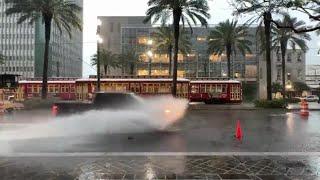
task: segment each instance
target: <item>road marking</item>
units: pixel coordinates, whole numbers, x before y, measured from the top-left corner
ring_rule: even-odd
[[[72,153],[4,153],[0,153],[0,157],[97,157],[120,156],[320,156],[320,152],[76,152]]]

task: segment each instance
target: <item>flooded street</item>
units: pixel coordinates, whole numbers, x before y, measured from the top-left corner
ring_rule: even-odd
[[[320,172],[320,145],[319,141],[320,133],[320,111],[311,111],[308,118],[301,117],[298,111],[272,110],[223,110],[222,106],[212,106],[198,105],[191,106],[182,120],[165,130],[157,131],[122,133],[116,132],[94,133],[75,136],[70,136],[63,132],[61,137],[50,137],[48,132],[48,137],[30,138],[30,134],[46,134],[46,129],[33,128],[31,132],[26,131],[27,127],[44,127],[37,124],[56,125],[62,123],[56,121],[70,121],[80,117],[74,116],[66,118],[52,118],[50,111],[21,111],[2,117],[0,129],[2,135],[6,132],[16,131],[21,132],[20,136],[25,138],[5,140],[2,136],[1,144],[0,173],[4,179],[79,179],[83,180],[92,179],[260,179],[318,179]],[[234,137],[237,120],[240,120],[244,138],[240,141]],[[70,124],[65,127],[66,131],[79,128],[84,125],[91,132],[100,132],[89,128],[94,127],[84,123],[80,118],[79,125],[70,129]],[[119,128],[117,125],[109,122],[108,128]],[[86,120],[94,122],[95,118]],[[112,119],[116,121],[121,119]]]
[[[300,116],[298,111],[287,112],[282,110],[235,110],[231,111],[215,110],[215,106],[206,106],[206,108],[201,109],[190,109],[182,120],[167,129],[159,131],[137,132],[117,132],[95,133],[62,137],[44,137],[12,140],[8,141],[11,150],[16,153],[21,152],[35,153],[42,152],[66,152],[70,153],[79,152],[318,152],[320,148],[320,111],[312,111],[307,119]],[[13,130],[22,129],[30,124],[59,121],[63,121],[64,119],[53,119],[49,111],[22,111],[10,115],[6,115],[1,121],[1,126],[2,132],[8,129]],[[234,138],[236,125],[236,120],[240,120],[244,137],[240,142]],[[72,130],[70,127],[62,129],[66,131],[72,131],[77,128],[77,124],[73,124]],[[82,127],[80,131],[85,131],[96,132],[89,128],[95,128],[89,125],[87,129]],[[84,123],[79,120],[79,127]],[[94,119],[86,119],[90,121],[94,122]],[[33,131],[42,130],[33,128]],[[20,133],[29,133],[24,130]]]

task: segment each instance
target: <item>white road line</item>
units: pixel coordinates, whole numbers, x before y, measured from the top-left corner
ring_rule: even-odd
[[[0,152],[0,157],[97,157],[120,156],[320,156],[320,152],[105,152],[77,152],[73,153],[5,153],[1,154]]]

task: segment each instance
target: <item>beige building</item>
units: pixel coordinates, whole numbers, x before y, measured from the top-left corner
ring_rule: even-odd
[[[289,84],[293,82],[305,82],[306,80],[306,52],[305,54],[302,50],[296,49],[295,51],[291,49],[288,49],[286,55],[286,83]],[[266,99],[267,97],[267,91],[266,84],[267,84],[266,77],[266,62],[264,56],[260,56],[259,65],[259,90],[260,98],[262,99]],[[272,82],[282,83],[282,64],[281,53],[278,53],[274,51],[272,53]]]
[[[115,54],[120,54],[122,51],[121,43],[122,41],[122,28],[125,27],[129,26],[133,27],[136,25],[140,27],[142,26],[147,27],[151,27],[151,23],[147,24],[143,24],[143,19],[144,21],[145,16],[101,16],[97,19],[101,20],[100,35],[103,41],[101,48],[102,48]],[[121,70],[119,69],[109,69],[109,73],[113,75],[121,75]],[[103,66],[100,71],[104,72]]]

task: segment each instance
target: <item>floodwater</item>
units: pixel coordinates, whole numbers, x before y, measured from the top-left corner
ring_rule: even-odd
[[[158,118],[154,116],[137,116],[145,119],[134,126],[135,131],[132,131],[133,126],[126,127],[132,119],[133,115],[127,112],[113,112],[111,120],[103,122],[103,126],[106,130],[110,130],[118,128],[117,131],[108,131],[102,132],[101,124],[83,123],[88,119],[89,122],[101,118],[108,118],[107,114],[94,115],[88,114],[84,117],[90,116],[91,118],[79,118],[79,116],[72,116],[65,119],[50,119],[50,111],[36,111],[18,112],[12,115],[5,116],[1,121],[2,133],[0,133],[0,141],[5,141],[3,131],[9,129],[14,131],[17,136],[17,129],[19,138],[13,139],[6,141],[8,147],[7,151],[14,152],[30,152],[34,153],[43,152],[320,152],[320,111],[311,111],[309,117],[305,118],[300,116],[298,111],[289,112],[282,110],[216,110],[217,105],[208,106],[200,105],[206,108],[189,109],[181,120],[169,125],[164,128],[156,128],[149,131],[145,129],[146,122],[149,126],[155,122],[159,122]],[[47,133],[37,133],[37,129],[25,127],[29,120],[34,121],[33,124],[43,121],[50,121],[49,125],[55,125],[57,121],[72,121],[72,130],[80,129],[76,132],[89,131],[92,133],[86,133],[72,134],[59,130],[60,136],[45,136]],[[240,120],[242,129],[244,136],[240,142],[234,138],[236,121]],[[61,130],[69,131],[70,123],[66,128]],[[32,130],[33,136],[31,136],[28,131]],[[118,123],[111,123],[114,121]]]

